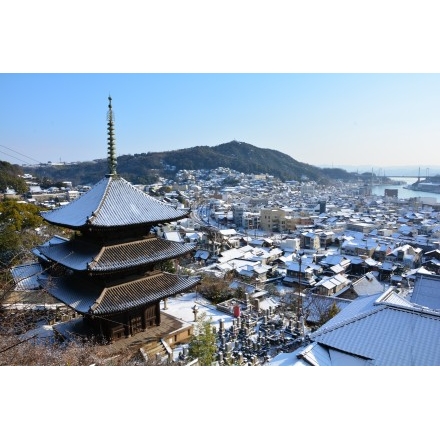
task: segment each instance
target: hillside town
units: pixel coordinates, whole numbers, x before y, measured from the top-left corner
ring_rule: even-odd
[[[385,189],[383,195],[373,195],[373,180],[319,182],[304,176],[297,180],[283,181],[268,174],[247,174],[228,168],[177,171],[173,179],[158,178],[154,185],[133,185],[117,172],[112,100],[109,95],[107,118],[108,150],[107,171],[98,182],[73,186],[71,181],[43,189],[32,174],[21,175],[27,189],[24,195],[7,186],[2,201],[38,207],[40,226],[34,228],[29,253],[33,259],[9,266],[11,282],[2,294],[2,313],[14,322],[22,309],[32,311],[28,331],[6,329],[22,338],[3,348],[4,364],[15,361],[13,349],[27,341],[90,341],[109,350],[104,365],[128,353],[130,365],[219,366],[404,366],[440,365],[440,236],[440,205],[435,197],[399,198],[399,189]]]
[[[214,170],[186,170],[178,172],[174,181],[161,180],[155,185],[136,188],[142,192],[152,194],[175,209],[190,208],[191,216],[156,225],[153,232],[164,240],[192,245],[194,250],[190,260],[177,259],[179,271],[228,281],[230,289],[241,292],[241,296],[213,305],[196,292],[181,293],[163,301],[162,313],[173,313],[173,303],[186,301],[188,311],[176,313],[193,328],[204,308],[214,322],[218,348],[215,365],[259,365],[270,366],[302,364],[307,365],[440,365],[440,352],[435,341],[440,332],[440,262],[440,206],[434,198],[399,199],[396,190],[374,197],[371,187],[363,182],[347,184],[342,182],[324,187],[313,181],[283,182],[268,175],[246,175],[230,169],[219,168]],[[62,190],[55,188],[45,191],[32,184],[32,175],[26,175],[29,189],[25,202],[53,208],[66,206],[89,191],[90,187],[72,188],[68,181]],[[185,364],[188,341],[179,337],[154,354],[162,363]],[[19,291],[36,288],[37,281],[28,272],[30,266],[18,266],[12,270]],[[3,197],[14,197],[11,191]]]

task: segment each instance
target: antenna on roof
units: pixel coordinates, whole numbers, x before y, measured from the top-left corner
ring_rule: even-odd
[[[109,94],[108,100],[109,100],[107,116],[108,124],[107,122],[108,130],[108,160],[109,172],[108,176],[117,174],[116,167],[117,163],[116,154],[115,142],[114,129],[114,116],[111,103],[112,99]]]

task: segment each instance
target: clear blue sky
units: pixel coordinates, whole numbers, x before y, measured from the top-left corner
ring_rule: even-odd
[[[324,164],[385,167],[392,165],[440,165],[440,124],[439,75],[411,75],[420,72],[440,72],[438,49],[440,30],[438,23],[438,2],[423,0],[417,2],[382,0],[316,0],[312,1],[276,0],[261,2],[246,0],[169,0],[165,2],[150,2],[134,0],[98,2],[78,0],[74,3],[52,0],[20,1],[2,3],[0,79],[0,160],[21,163],[27,161],[73,161],[107,157],[106,128],[107,95],[111,92],[116,119],[117,155],[218,144],[235,139],[286,152],[297,160],[316,165]],[[380,369],[363,370],[362,384],[369,384],[361,393],[339,388],[333,398],[340,404],[355,399],[353,418],[363,413],[365,398],[357,401],[356,397],[390,384],[390,376],[382,383],[384,376]],[[307,399],[310,381],[319,387],[345,380],[351,372],[330,370],[328,375],[312,375],[294,386]],[[32,427],[47,415],[37,399],[27,425]],[[247,370],[240,380],[251,392],[261,370]],[[418,392],[431,389],[436,380],[423,370],[424,386],[418,387],[413,400],[426,398]],[[192,404],[199,403],[200,395],[190,379],[183,395]],[[81,75],[80,72],[155,72],[159,75]],[[389,393],[386,410],[400,408],[400,395]],[[305,423],[295,427],[308,429],[316,415],[309,411],[300,414]],[[247,72],[300,72],[306,75],[248,75]],[[22,423],[21,414],[15,410],[7,419],[13,428]],[[216,72],[220,75],[199,75],[159,74],[163,72]],[[167,369],[160,383],[169,384],[170,374],[182,375],[179,369]],[[28,387],[36,384],[33,377],[25,378],[21,370],[17,380]],[[10,381],[12,388],[7,398],[18,397],[16,381]],[[285,386],[291,373],[287,370],[277,385]],[[398,386],[404,377],[395,369],[392,375]],[[238,370],[225,369],[235,375],[225,378],[232,384]],[[179,436],[194,436],[189,429],[179,432]],[[45,72],[76,73],[72,75],[46,75]],[[139,381],[134,376],[131,388],[138,389]],[[330,418],[321,423],[325,435]],[[59,380],[65,380],[66,370],[60,370]],[[188,421],[185,413],[176,427]],[[181,377],[176,375],[174,384],[182,385]],[[128,396],[125,388],[119,396],[121,400]],[[246,72],[240,75],[224,75],[229,72]],[[275,435],[284,435],[281,424]],[[248,417],[253,417],[253,407],[249,407]],[[278,426],[269,425],[271,435]],[[40,396],[39,389],[28,396]],[[50,371],[49,381],[58,372]],[[286,407],[276,407],[275,415]],[[421,421],[427,416],[424,406]],[[154,414],[161,421],[162,413]],[[65,412],[65,404],[58,407]]]
[[[0,74],[0,159],[15,163],[79,161],[107,157],[106,112],[110,93],[114,112],[117,155],[188,148],[198,145],[214,146],[235,139],[260,147],[283,151],[298,161],[320,166],[326,165],[345,166],[440,165],[440,74],[230,74],[222,73],[180,74],[176,73],[160,74],[62,74]]]
[[[270,4],[246,1],[207,2],[202,0],[170,1],[146,6],[144,1],[127,0],[123,7],[110,0],[108,7],[80,0],[73,9],[52,0],[36,2],[11,2],[5,6],[0,36],[6,43],[2,48],[0,83],[0,159],[15,163],[66,162],[105,158],[107,154],[106,112],[108,94],[113,98],[117,155],[188,148],[198,145],[214,146],[235,139],[263,148],[279,150],[299,161],[319,166],[354,167],[440,166],[440,78],[436,45],[440,34],[434,2],[420,0],[416,9],[412,3],[371,0],[367,3],[344,0],[304,2],[275,0]]]

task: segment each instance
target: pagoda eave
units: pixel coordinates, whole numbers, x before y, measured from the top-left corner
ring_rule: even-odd
[[[78,313],[89,316],[109,316],[144,307],[180,293],[188,291],[196,287],[200,281],[200,277],[184,277],[173,274],[159,272],[146,277],[107,287],[94,283],[92,279],[74,275],[67,277],[48,277],[39,279],[41,286],[53,297]]]
[[[78,238],[73,240],[51,244],[50,242],[38,247],[40,259],[44,258],[46,262],[53,263],[74,271],[101,274],[127,271],[144,267],[147,268],[163,261],[176,258],[194,251],[196,244],[183,243],[162,239],[155,236],[149,236],[144,239],[114,244],[101,247],[97,245]]]

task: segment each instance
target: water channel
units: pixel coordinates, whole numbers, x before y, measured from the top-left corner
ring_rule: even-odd
[[[410,189],[404,187],[417,181],[417,177],[394,177],[391,179],[398,181],[402,181],[407,182],[403,185],[393,185],[389,184],[381,185],[374,185],[372,188],[372,194],[379,196],[384,196],[385,189],[398,189],[398,199],[407,199],[417,197],[427,197],[436,199],[437,204],[439,202],[440,194],[427,192],[423,191],[414,191]]]

